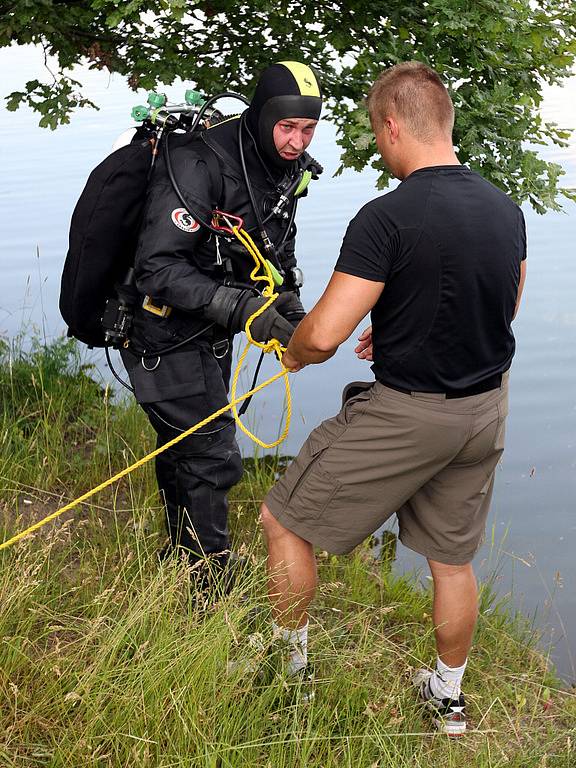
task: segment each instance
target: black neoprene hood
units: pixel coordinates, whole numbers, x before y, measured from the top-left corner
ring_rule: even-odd
[[[246,121],[249,129],[265,157],[277,166],[286,167],[292,163],[280,157],[276,149],[273,137],[273,129],[278,121],[288,118],[304,118],[319,120],[322,104],[322,99],[317,79],[311,68],[299,62],[287,61],[274,64],[265,69],[260,77],[252,100],[246,114]]]

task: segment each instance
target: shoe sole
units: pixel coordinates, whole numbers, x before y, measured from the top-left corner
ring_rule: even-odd
[[[438,731],[452,737],[458,737],[466,733],[467,724],[464,720],[464,722],[447,723],[444,719],[433,718],[433,722]]]

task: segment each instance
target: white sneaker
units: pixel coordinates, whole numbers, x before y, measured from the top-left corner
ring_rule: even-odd
[[[416,671],[412,681],[414,685],[418,690],[419,696],[431,713],[434,724],[438,730],[450,736],[459,736],[465,733],[466,729],[465,700],[461,692],[458,699],[438,698],[432,693],[430,682],[433,672],[423,668]]]

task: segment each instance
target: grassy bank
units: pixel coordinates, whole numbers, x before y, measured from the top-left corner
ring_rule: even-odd
[[[434,659],[429,593],[409,579],[392,575],[388,560],[375,561],[366,548],[346,557],[319,556],[320,593],[313,612],[310,643],[319,681],[316,700],[306,709],[282,679],[258,687],[241,662],[230,676],[225,673],[228,660],[259,662],[262,650],[246,641],[256,629],[266,643],[268,626],[263,554],[255,522],[260,499],[274,477],[274,462],[255,461],[232,494],[231,521],[235,544],[247,554],[251,564],[231,595],[205,607],[189,595],[189,572],[176,562],[159,566],[155,555],[164,540],[151,465],[141,469],[116,487],[0,555],[0,766],[111,766],[314,768],[363,768],[448,766],[569,768],[576,765],[576,700],[551,674],[525,622],[483,586],[477,640],[465,681],[472,732],[457,742],[433,733],[408,684],[411,670]],[[0,475],[3,539],[113,473],[152,447],[153,438],[138,409],[126,402],[112,403],[107,390],[94,383],[71,345],[63,342],[23,355],[3,346],[0,367],[1,392]]]

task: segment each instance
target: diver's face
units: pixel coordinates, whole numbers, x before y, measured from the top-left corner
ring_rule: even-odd
[[[298,159],[311,142],[318,121],[305,118],[287,118],[277,122],[273,129],[273,138],[276,149],[281,158],[285,160],[292,161]]]

